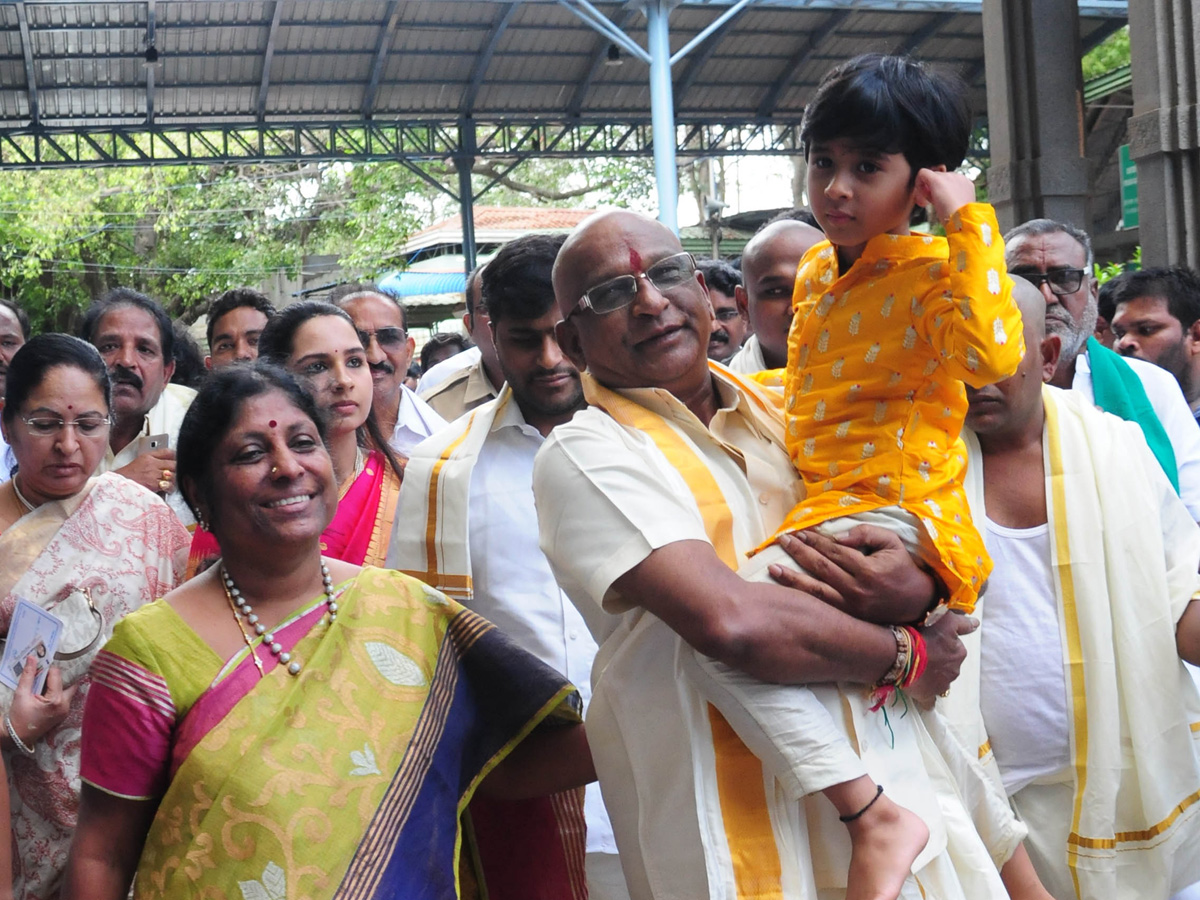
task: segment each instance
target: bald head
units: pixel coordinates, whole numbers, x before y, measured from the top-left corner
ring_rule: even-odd
[[[552,278],[563,321],[559,327],[559,343],[579,368],[585,368],[603,385],[620,388],[651,387],[666,389],[685,401],[709,384],[707,349],[713,317],[703,276],[697,271],[661,285],[651,281],[645,274],[659,263],[683,252],[678,238],[669,228],[644,215],[623,210],[601,212],[583,221],[566,240],[555,261]],[[605,282],[632,275],[635,291],[627,305],[601,313],[578,306],[582,295]]]
[[[1012,297],[1022,316],[1024,330],[1023,330],[1026,348],[1037,348],[1046,336],[1046,305],[1042,292],[1030,282],[1020,277],[1012,278],[1013,286]]]
[[[744,276],[748,273],[758,274],[764,266],[769,266],[774,259],[784,256],[794,260],[793,272],[798,265],[800,259],[808,249],[826,238],[819,229],[798,220],[781,220],[766,225],[747,242],[742,253],[742,269]]]
[[[764,227],[747,244],[742,253],[743,288],[738,292],[738,303],[746,309],[752,330],[757,337],[767,368],[782,368],[787,362],[787,337],[792,321],[792,297],[796,274],[800,260],[809,249],[824,239],[822,232],[805,223],[794,220],[780,220]]]
[[[1022,316],[1025,354],[1013,375],[997,383],[978,388],[967,387],[968,409],[965,424],[976,433],[986,454],[1040,439],[1043,416],[1042,384],[1053,375],[1059,360],[1061,340],[1057,334],[1046,334],[1046,304],[1043,292],[1021,277],[1014,277],[1012,297]]]
[[[653,263],[645,260],[637,247],[647,241],[652,245],[669,247],[672,253],[682,252],[682,247],[676,235],[667,227],[651,217],[627,210],[610,210],[596,213],[583,221],[571,232],[557,255],[552,276],[555,293],[564,317],[574,309],[583,293],[601,281],[578,278],[582,261],[591,259],[616,243],[627,245],[626,260],[631,265],[610,277],[634,271],[641,271]]]

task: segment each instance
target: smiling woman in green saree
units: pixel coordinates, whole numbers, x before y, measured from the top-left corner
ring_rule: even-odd
[[[477,787],[506,796],[534,795],[583,783],[593,777],[574,690],[558,675],[516,648],[488,623],[412,578],[320,557],[318,541],[337,503],[330,462],[313,402],[285,372],[263,366],[222,370],[202,389],[180,431],[179,474],[182,490],[225,549],[222,562],[123,622],[95,664],[83,735],[83,800],[64,897],[118,900],[126,895],[133,875],[136,898],[198,896],[209,898],[460,897],[461,812]]]

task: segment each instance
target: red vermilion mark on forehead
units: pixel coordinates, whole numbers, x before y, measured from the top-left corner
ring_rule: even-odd
[[[270,420],[269,423],[269,427],[273,428],[277,427],[277,423],[276,420]]]
[[[68,404],[67,408],[68,410],[72,410],[74,405]]]
[[[640,256],[634,247],[629,247],[629,264],[635,272],[640,272],[642,269],[642,265]]]

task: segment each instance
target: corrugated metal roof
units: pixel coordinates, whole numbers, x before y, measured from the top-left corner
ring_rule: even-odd
[[[466,113],[484,121],[516,116],[578,121],[643,120],[649,117],[648,66],[623,54],[621,66],[603,65],[609,42],[559,3],[526,0],[515,5],[489,0],[379,0],[244,2],[184,0],[77,2],[30,0],[22,5],[28,26],[28,42],[23,42],[15,3],[0,5],[0,131],[29,128],[34,97],[42,127],[103,127],[143,123],[150,107],[161,126],[202,117],[211,125],[263,122],[451,119]],[[835,62],[860,52],[906,49],[922,58],[952,65],[971,78],[979,111],[983,106],[982,39],[978,0],[758,0],[675,67],[677,118],[685,121],[797,121],[817,79]],[[680,48],[728,7],[730,0],[685,0],[671,15],[672,51]],[[1124,21],[1126,4],[1117,0],[1081,0],[1081,31],[1086,46]],[[645,18],[627,3],[598,2],[596,7],[644,46]],[[157,62],[147,70],[145,58],[152,20]]]

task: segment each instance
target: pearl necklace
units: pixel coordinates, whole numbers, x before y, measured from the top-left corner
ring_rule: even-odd
[[[17,498],[28,512],[33,512],[37,507],[33,504],[24,496],[19,487],[17,477],[15,474],[11,480],[13,488]]]
[[[293,676],[298,675],[302,668],[301,663],[293,658],[290,652],[285,652],[273,633],[268,633],[249,603],[242,595],[222,562],[221,576],[224,589],[243,637],[261,677],[264,677],[264,670],[260,659],[255,651],[252,640],[242,623],[242,617],[253,628],[255,635],[262,637],[262,642],[281,663],[287,666],[288,673]],[[328,624],[331,625],[337,619],[338,605],[334,594],[332,579],[324,560],[320,559],[320,566],[324,591],[329,615]]]

